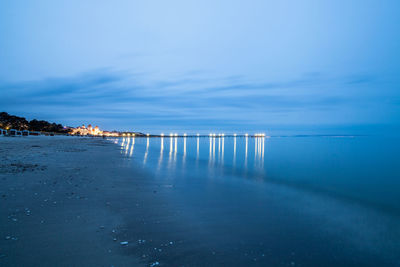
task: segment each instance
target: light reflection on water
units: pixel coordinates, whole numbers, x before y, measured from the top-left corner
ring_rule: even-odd
[[[323,137],[319,136],[300,138],[272,138],[244,136],[240,137],[209,136],[205,137],[178,137],[174,135],[159,138],[145,137],[132,137],[109,139],[121,147],[121,153],[125,156],[133,159],[136,163],[141,162],[143,167],[156,170],[164,175],[177,176],[177,172],[206,177],[214,175],[224,176],[231,175],[258,180],[282,182],[291,186],[309,187],[313,190],[328,191],[367,202],[393,207],[400,211],[400,181],[396,178],[400,177],[399,162],[396,152],[400,149],[398,140],[367,137]]]
[[[171,136],[169,137],[152,138],[150,137],[142,138],[128,137],[116,139],[113,142],[121,146],[121,153],[129,157],[134,156],[134,152],[135,142],[142,145],[141,147],[142,151],[137,150],[137,154],[143,154],[143,165],[146,165],[149,157],[153,159],[157,158],[157,168],[160,169],[163,165],[165,160],[167,164],[166,167],[171,168],[179,163],[183,169],[187,158],[196,161],[207,161],[209,168],[216,166],[220,167],[229,166],[237,167],[247,169],[249,160],[252,165],[252,169],[262,172],[264,167],[264,156],[266,137],[256,137],[252,138],[246,137],[218,137],[214,136],[208,137],[177,137]],[[249,149],[250,144],[254,144],[254,151]],[[167,144],[168,149],[165,152],[165,144]]]

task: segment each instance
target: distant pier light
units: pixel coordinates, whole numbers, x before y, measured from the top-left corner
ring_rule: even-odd
[[[234,133],[234,137],[238,136],[236,135],[238,134]]]
[[[188,134],[184,133],[184,137],[188,136],[186,135]]]
[[[245,136],[248,137],[248,133],[246,133]]]
[[[122,136],[126,136],[125,132],[124,134],[123,132]]]
[[[164,133],[162,133],[159,135],[163,137],[164,135]]]
[[[173,134],[177,137],[178,135],[178,133]]]
[[[196,134],[199,138],[200,134],[199,133]]]
[[[132,133],[132,136],[135,136],[135,133]]]
[[[147,137],[151,135],[149,134],[148,132],[146,135]]]
[[[173,135],[173,133],[170,133],[169,136],[172,137]]]
[[[225,135],[226,134],[222,133],[221,136],[224,137]]]

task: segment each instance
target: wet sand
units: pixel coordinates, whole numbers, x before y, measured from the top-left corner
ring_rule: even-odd
[[[94,139],[59,137],[49,137],[9,138],[0,138],[0,266],[136,266],[145,265],[145,260],[140,263],[137,258],[125,252],[132,242],[125,247],[119,243],[126,240],[120,239],[122,218],[113,208],[115,201],[124,201],[126,194],[134,195],[134,187],[128,192],[124,191],[125,185],[131,181],[131,173],[120,163],[118,149],[102,139]]]
[[[157,176],[139,167],[143,154],[130,158],[123,155],[119,146],[105,140],[96,138],[52,137],[31,137],[27,138],[0,138],[0,266],[228,266],[378,266],[396,266],[399,262],[397,242],[400,230],[397,216],[392,217],[356,204],[271,183],[260,183],[235,177],[197,177],[192,173],[166,175],[161,172]]]

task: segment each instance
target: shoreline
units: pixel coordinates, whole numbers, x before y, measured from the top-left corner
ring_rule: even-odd
[[[380,263],[391,267],[398,258],[395,240],[400,235],[397,222],[370,209],[322,194],[315,194],[272,182],[258,183],[245,179],[237,179],[219,174],[208,176],[202,171],[199,177],[189,173],[153,171],[154,164],[158,164],[158,155],[147,158],[150,169],[142,168],[146,144],[137,143],[132,157],[127,157],[120,146],[101,138],[34,137],[30,138],[0,138],[0,266],[195,266],[248,265],[299,266],[335,264],[373,266]],[[396,230],[389,232],[388,225]]]

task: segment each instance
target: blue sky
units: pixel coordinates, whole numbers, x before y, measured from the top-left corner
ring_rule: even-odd
[[[102,128],[148,131],[207,131],[211,129],[225,131],[269,130],[288,127],[326,127],[331,128],[376,125],[400,125],[400,1],[232,1],[38,1],[1,1],[0,9],[0,109],[16,115],[55,121],[74,126],[84,123],[96,123]]]

